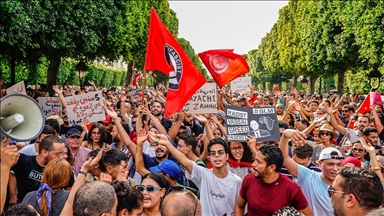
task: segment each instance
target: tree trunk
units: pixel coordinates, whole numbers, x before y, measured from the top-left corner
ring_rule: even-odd
[[[12,52],[10,60],[11,74],[10,73],[11,77],[10,75],[11,81],[10,79],[11,83],[11,86],[15,84],[16,82],[15,78],[15,74],[16,60],[14,52],[13,54]]]
[[[345,72],[339,72],[338,75],[338,81],[337,90],[339,95],[343,95],[344,93],[344,78]]]
[[[283,89],[283,83],[281,82],[277,85],[279,86],[279,90],[282,91]]]
[[[51,58],[49,58],[49,64],[47,74],[47,80],[46,89],[45,91],[50,93],[51,95],[53,92],[52,86],[56,84],[57,75],[58,69],[60,65],[61,61],[61,57],[59,56],[51,56]]]
[[[262,90],[265,91],[266,89],[266,82],[262,82]]]
[[[296,87],[297,83],[297,78],[298,78],[296,74],[293,74],[293,86]]]
[[[310,94],[314,94],[315,90],[315,83],[318,77],[310,77],[310,84],[309,82],[310,87],[309,85],[310,90]]]
[[[269,91],[271,91],[272,93],[273,89],[273,82],[269,82]]]
[[[134,59],[133,59],[131,60],[130,60],[127,67],[127,71],[125,80],[126,84],[125,82],[126,85],[130,85],[132,82],[134,75],[134,69],[133,71],[135,63]]]

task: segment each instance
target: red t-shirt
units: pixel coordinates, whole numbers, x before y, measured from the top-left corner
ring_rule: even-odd
[[[271,183],[266,183],[262,181],[262,179],[255,178],[254,174],[249,174],[243,179],[242,186],[240,192],[240,196],[247,201],[248,205],[248,215],[268,216],[271,215],[278,210],[286,206],[291,206],[298,210],[302,210],[309,206],[308,202],[303,193],[299,185],[298,185],[286,176],[279,174],[279,178],[275,182]]]

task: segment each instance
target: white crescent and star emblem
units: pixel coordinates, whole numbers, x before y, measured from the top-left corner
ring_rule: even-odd
[[[217,54],[216,54],[209,57],[209,63],[211,67],[214,71],[215,73],[220,74],[224,72],[228,69],[229,65],[229,59],[227,57]]]

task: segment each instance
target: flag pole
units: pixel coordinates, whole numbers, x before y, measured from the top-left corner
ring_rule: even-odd
[[[144,107],[144,96],[146,85],[146,70],[144,70],[143,75],[142,90],[142,96],[141,101],[142,99],[142,104]]]

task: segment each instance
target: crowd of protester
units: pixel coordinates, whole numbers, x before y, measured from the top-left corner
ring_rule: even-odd
[[[160,86],[147,88],[142,96],[130,94],[133,89],[128,86],[107,89],[95,86],[91,80],[90,86],[82,89],[68,85],[54,86],[53,90],[62,103],[62,115],[48,117],[41,134],[28,145],[4,140],[1,146],[1,194],[0,207],[5,215],[171,215],[179,216],[205,215],[316,215],[320,216],[337,215],[382,215],[384,158],[382,148],[384,144],[384,125],[383,105],[379,103],[373,105],[362,115],[359,110],[365,98],[358,93],[339,95],[335,92],[311,95],[293,88],[289,91],[261,91],[249,86],[250,92],[232,92],[224,88],[218,89],[217,102],[218,112],[211,114],[204,113],[192,114],[182,110],[166,118],[164,112],[166,101],[166,87]],[[250,136],[243,142],[230,142],[226,130],[226,105],[246,107],[275,107],[281,139],[261,142]],[[95,91],[103,91],[105,120],[98,122],[88,122],[86,118],[78,125],[70,126],[64,97]],[[45,96],[43,91],[28,89],[27,93],[32,97]]]

